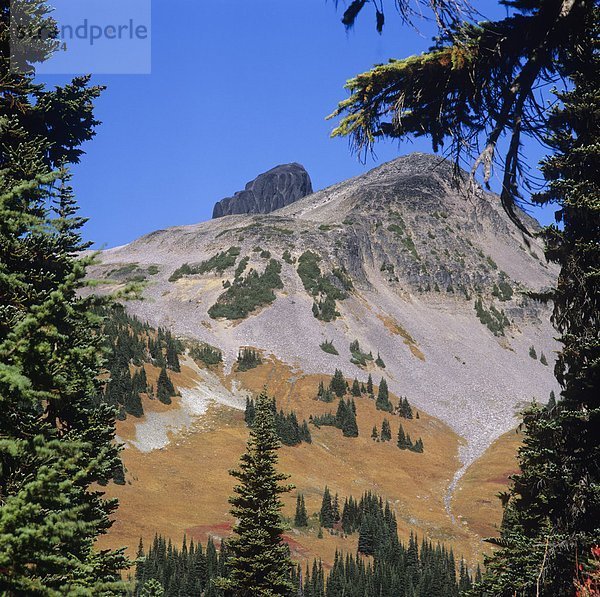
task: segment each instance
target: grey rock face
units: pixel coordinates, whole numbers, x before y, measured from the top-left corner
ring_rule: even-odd
[[[213,219],[228,215],[239,214],[266,214],[286,206],[308,195],[313,193],[311,180],[308,173],[303,166],[297,163],[280,165],[260,175],[256,179],[246,184],[245,190],[236,192],[232,197],[223,199],[215,204],[213,212]]]

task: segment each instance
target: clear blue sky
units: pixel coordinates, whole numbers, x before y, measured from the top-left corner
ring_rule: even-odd
[[[420,33],[402,25],[389,2],[386,27],[382,36],[376,34],[372,12],[362,17],[353,31],[347,33],[340,22],[343,1],[336,12],[334,0],[215,0],[165,0],[152,3],[152,74],[143,75],[94,76],[94,82],[108,87],[97,104],[97,114],[102,123],[94,140],[85,146],[87,154],[75,171],[74,183],[83,215],[90,218],[84,233],[100,247],[124,244],[151,230],[210,219],[214,202],[233,193],[258,174],[280,163],[298,161],[308,169],[316,190],[358,174],[400,154],[431,150],[427,140],[404,144],[388,143],[377,146],[377,159],[362,164],[349,151],[346,140],[328,138],[334,123],[324,118],[346,94],[343,83],[353,75],[391,57],[401,57],[428,49],[432,26],[421,22]],[[546,224],[551,220],[551,211],[534,214]],[[498,11],[495,1],[487,0],[477,5]],[[540,153],[532,146],[529,158],[535,164]],[[44,79],[51,85],[64,79],[49,76]]]

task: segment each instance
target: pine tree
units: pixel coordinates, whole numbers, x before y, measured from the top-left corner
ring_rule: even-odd
[[[165,333],[166,355],[166,366],[170,369],[175,372],[180,372],[179,352],[179,348],[177,340],[173,338],[170,332]]]
[[[583,31],[563,56],[573,89],[559,96],[560,101],[550,115],[547,143],[554,153],[541,164],[549,189],[533,198],[540,203],[557,203],[564,228],[553,226],[545,229],[546,257],[562,265],[554,298],[553,320],[560,334],[563,347],[558,355],[555,372],[562,388],[561,399],[550,409],[535,405],[524,413],[525,440],[519,454],[520,474],[516,475],[506,505],[499,544],[503,547],[489,561],[484,587],[505,594],[516,591],[533,592],[539,587],[544,595],[572,594],[576,567],[590,561],[592,549],[600,539],[600,469],[594,463],[600,462],[600,392],[600,335],[597,330],[600,299],[597,265],[600,260],[600,215],[597,199],[600,188],[600,172],[590,164],[597,162],[600,133],[600,60],[597,41],[600,30],[600,10],[597,4],[590,15],[577,15]]]
[[[234,527],[234,536],[226,544],[230,555],[227,562],[228,575],[219,579],[218,586],[231,594],[243,597],[290,596],[294,588],[291,581],[292,563],[287,545],[282,541],[283,525],[281,515],[282,502],[279,495],[290,491],[291,487],[280,483],[288,478],[276,470],[279,441],[276,435],[274,417],[271,399],[264,392],[256,399],[254,424],[251,429],[246,452],[242,455],[239,468],[230,473],[240,482],[234,489],[234,495],[229,499],[232,506],[231,513],[237,521]]]
[[[346,393],[346,382],[343,375],[342,370],[336,369],[333,377],[330,383],[330,389],[337,397],[342,398]]]
[[[308,527],[308,518],[303,494],[298,494],[297,498],[295,515],[294,522],[294,526],[299,527]]]
[[[374,394],[374,390],[372,376],[373,375],[369,374],[367,382],[367,388],[366,386],[367,394],[372,397],[373,397]]]
[[[387,442],[385,441],[390,441],[392,437],[390,425],[388,420],[384,419],[382,423],[381,432],[380,436],[382,441]]]
[[[356,377],[353,382],[351,392],[353,397],[360,397],[361,395],[361,390],[359,382],[358,381]]]
[[[576,562],[589,557],[590,549],[600,535],[600,469],[593,464],[599,461],[599,375],[600,335],[598,331],[599,290],[597,265],[600,259],[598,195],[600,186],[598,164],[600,62],[598,47],[600,15],[597,1],[510,0],[508,13],[499,21],[461,22],[449,2],[436,3],[443,29],[428,52],[376,67],[347,82],[351,96],[340,103],[335,113],[343,118],[333,135],[350,135],[357,151],[367,150],[376,139],[429,135],[436,151],[447,139],[457,167],[467,152],[476,171],[480,165],[488,182],[494,163],[503,162],[500,202],[517,228],[530,234],[514,207],[520,196],[519,176],[523,171],[522,136],[542,137],[552,153],[541,165],[547,188],[532,198],[536,203],[557,205],[556,218],[563,226],[549,226],[544,232],[547,258],[562,266],[554,301],[554,320],[564,345],[554,369],[563,394],[553,411],[534,407],[524,414],[526,444],[520,455],[521,475],[517,475],[508,498],[499,550],[488,567],[486,591],[492,595],[536,594],[559,595],[572,593]],[[563,85],[553,109],[539,110],[539,87]],[[361,9],[371,3],[352,3],[345,20],[351,26]],[[383,12],[376,6],[378,28],[383,27]],[[396,6],[405,11],[408,7],[402,1]]]
[[[3,2],[0,20],[0,42],[3,48],[0,60],[0,117],[2,133],[0,148],[0,357],[0,498],[0,593],[8,595],[34,595],[98,594],[119,591],[120,571],[127,563],[121,552],[94,550],[95,539],[109,529],[117,501],[107,499],[97,486],[108,483],[120,461],[114,437],[115,409],[96,400],[103,390],[99,381],[103,338],[92,306],[97,300],[80,296],[89,259],[76,259],[88,245],[81,240],[80,228],[85,220],[77,216],[77,208],[69,182],[68,166],[80,161],[82,143],[92,138],[97,123],[92,110],[102,88],[89,86],[89,77],[78,77],[70,83],[49,90],[34,81],[33,63],[43,62],[53,54],[54,37],[40,37],[22,49],[25,53],[13,56],[12,70],[8,53],[11,14],[30,31],[55,31],[44,1],[28,2],[25,14],[13,14],[22,4]]]
[[[388,412],[392,412],[393,408],[391,403],[389,399],[389,395],[388,388],[386,380],[383,377],[378,388],[378,393],[376,403],[376,409]]]
[[[408,448],[407,437],[405,433],[402,425],[400,425],[397,437],[397,447],[403,450]]]
[[[374,441],[378,441],[379,439],[379,434],[376,426],[373,426],[371,437],[373,440]]]
[[[334,522],[335,522],[334,517],[333,504],[329,488],[326,486],[324,490],[320,512],[319,519],[321,527],[328,528],[333,528]]]
[[[169,377],[165,366],[160,371],[157,383],[157,399],[165,404],[171,404],[172,401],[171,398],[176,395],[174,387],[172,382]]]

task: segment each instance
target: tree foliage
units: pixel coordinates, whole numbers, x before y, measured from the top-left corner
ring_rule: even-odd
[[[288,546],[282,541],[283,525],[281,514],[282,503],[280,495],[289,491],[291,486],[281,484],[288,476],[276,471],[279,442],[275,427],[275,421],[271,399],[264,392],[256,399],[254,420],[252,425],[246,451],[241,457],[239,468],[230,472],[239,482],[234,488],[234,495],[229,499],[232,506],[231,512],[237,522],[234,527],[234,535],[228,542],[229,557],[226,576],[220,579],[219,586],[228,594],[243,597],[260,597],[291,596],[294,587],[291,580],[292,568]]]
[[[95,539],[109,530],[117,502],[106,499],[98,487],[109,482],[121,465],[114,437],[115,409],[99,402],[103,339],[98,318],[92,311],[96,299],[79,297],[88,260],[76,258],[88,245],[82,241],[80,230],[85,221],[77,215],[77,207],[69,181],[69,165],[80,161],[82,143],[92,138],[97,124],[92,107],[102,88],[90,86],[88,77],[78,77],[70,83],[49,90],[35,82],[32,63],[47,60],[56,46],[53,39],[36,39],[20,56],[12,56],[22,68],[21,72],[10,68],[9,24],[12,11],[28,8],[21,16],[26,27],[55,29],[44,2],[36,1],[27,4],[2,2],[0,17],[0,127],[2,138],[0,149],[0,408],[0,571],[0,594],[49,595],[119,593],[119,572],[127,562],[121,551],[95,551]]]

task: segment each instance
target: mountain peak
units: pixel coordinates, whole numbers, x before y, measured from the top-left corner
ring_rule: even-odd
[[[236,192],[232,197],[225,198],[215,204],[212,219],[235,214],[265,214],[286,206],[308,195],[313,193],[311,179],[306,170],[300,163],[292,163],[279,165],[259,175],[253,180],[247,183],[244,190]]]

